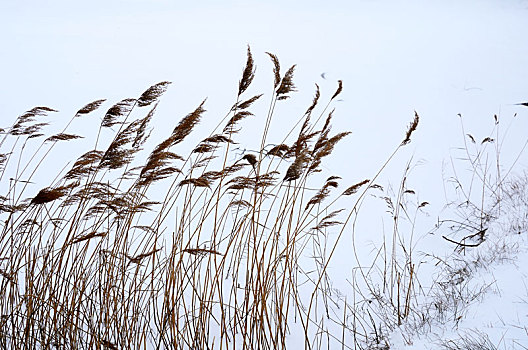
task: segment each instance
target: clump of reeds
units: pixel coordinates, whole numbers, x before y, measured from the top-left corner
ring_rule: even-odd
[[[344,89],[341,81],[326,106],[319,107],[320,93],[318,86],[312,105],[299,118],[300,130],[294,128],[281,139],[268,142],[270,123],[276,108],[295,91],[293,65],[282,75],[278,58],[271,53],[274,77],[269,108],[261,138],[261,147],[256,152],[239,155],[235,152],[236,135],[244,130],[244,119],[255,115],[250,109],[263,95],[246,96],[257,71],[250,48],[239,85],[236,100],[221,124],[184,156],[178,148],[199,124],[205,114],[205,101],[185,116],[163,140],[146,152],[157,104],[170,83],[162,82],[149,88],[137,98],[126,98],[109,107],[101,119],[94,147],[78,157],[69,168],[59,172],[52,183],[40,184],[36,174],[50,162],[58,170],[57,159],[49,156],[53,149],[86,136],[67,133],[70,123],[102,108],[106,100],[97,100],[81,108],[62,132],[45,138],[46,115],[57,110],[46,107],[36,107],[17,118],[12,126],[2,129],[0,160],[0,215],[2,219],[0,242],[0,348],[193,348],[238,348],[279,349],[292,342],[316,349],[325,341],[352,348],[359,330],[350,328],[329,309],[344,305],[338,300],[333,302],[326,271],[347,222],[369,188],[367,179],[338,192],[342,178],[330,173],[320,187],[312,183],[320,181],[321,164],[348,132],[331,134],[331,121],[334,111],[327,112],[328,106]],[[329,253],[319,251],[330,229],[340,233]],[[358,196],[356,204],[346,210],[333,207],[340,196]],[[417,114],[400,146],[407,144],[418,123]],[[320,129],[311,116],[316,110],[326,120]],[[28,144],[37,144],[35,153],[29,157],[23,152]],[[115,132],[110,140],[103,137],[109,132]],[[345,301],[344,311],[350,310]]]

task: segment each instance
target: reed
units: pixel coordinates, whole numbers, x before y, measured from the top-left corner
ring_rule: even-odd
[[[344,179],[334,174],[324,174],[321,164],[350,132],[331,133],[332,102],[343,90],[342,80],[326,105],[319,106],[321,94],[317,85],[313,102],[282,140],[270,140],[269,128],[277,107],[295,92],[293,65],[282,75],[278,57],[269,53],[273,66],[273,84],[259,150],[241,155],[236,152],[237,134],[244,132],[244,119],[262,115],[249,109],[262,100],[263,94],[247,95],[257,70],[249,47],[235,102],[222,121],[187,154],[181,154],[181,145],[205,117],[206,100],[179,121],[169,135],[146,152],[156,110],[170,82],[155,83],[137,98],[126,98],[109,107],[102,115],[93,149],[88,149],[43,188],[39,188],[39,169],[57,169],[57,159],[50,156],[53,149],[87,136],[68,133],[70,124],[93,113],[101,113],[104,98],[88,104],[77,112],[61,133],[45,137],[45,117],[56,110],[39,106],[18,117],[12,126],[2,129],[0,165],[2,227],[0,237],[0,348],[150,349],[178,348],[207,349],[279,349],[303,342],[306,348],[319,348],[323,342],[353,349],[358,343],[348,341],[362,331],[350,328],[342,318],[347,318],[350,304],[333,295],[326,271],[345,228],[370,187],[370,179],[346,186],[344,191],[337,191]],[[419,119],[417,113],[397,150],[408,143]],[[337,207],[344,196],[355,196],[354,205],[346,209]],[[23,152],[30,141],[36,150],[31,156]],[[329,231],[338,232],[337,240],[328,241]],[[114,132],[110,140],[102,136]]]

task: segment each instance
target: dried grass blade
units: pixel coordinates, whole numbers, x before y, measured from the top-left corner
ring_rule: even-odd
[[[47,138],[44,142],[48,142],[65,141],[74,139],[83,138],[82,136],[78,135],[70,134],[60,133],[55,135],[54,135]]]
[[[224,142],[229,143],[236,143],[228,137],[227,137],[223,135],[216,134],[203,140],[202,143],[220,143]]]
[[[195,186],[198,187],[210,187],[210,181],[206,178],[202,176],[203,177],[197,178],[191,178],[180,181],[179,186],[182,186],[190,184]]]
[[[296,65],[294,65],[288,69],[281,81],[280,85],[277,89],[276,92],[278,101],[279,100],[284,100],[288,98],[289,98],[288,93],[295,91],[295,86],[293,82],[293,76]]]
[[[26,125],[34,121],[35,121],[35,117],[40,117],[47,116],[48,112],[57,112],[57,110],[47,107],[35,107],[22,115],[17,118],[17,120],[11,129],[10,128],[9,134],[16,136],[25,135],[29,135],[34,134],[41,130],[45,126],[49,123],[38,123],[31,125]]]
[[[342,91],[343,87],[342,80],[338,80],[338,87],[336,91],[332,97],[331,100],[332,100],[339,95]]]
[[[68,171],[64,178],[69,180],[78,178],[88,174],[96,169],[95,164],[100,161],[103,155],[102,151],[94,150],[87,152],[80,157],[78,159],[74,164],[71,170]]]
[[[153,255],[157,252],[161,250],[161,248],[158,248],[146,253],[140,254],[134,257],[127,256],[128,259],[129,257],[130,262],[138,264],[145,258]]]
[[[35,117],[47,116],[48,112],[57,112],[57,110],[48,107],[44,107],[35,107],[25,113],[17,118],[17,120],[14,125],[9,132],[9,134],[17,136],[31,133],[26,130],[33,126],[25,126],[25,124],[35,121]],[[45,126],[42,122],[40,126]]]
[[[240,96],[243,92],[247,90],[254,78],[255,74],[255,70],[254,63],[249,45],[248,44],[247,53],[247,61],[246,66],[243,72],[242,78],[239,83],[239,88],[238,95]]]
[[[241,112],[237,112],[233,117],[232,116],[226,125],[223,130],[223,132],[228,132],[231,134],[238,132],[239,131],[234,129],[234,128],[237,123],[248,116],[252,116],[254,114],[248,111],[239,111]]]
[[[307,156],[303,153],[301,153],[290,166],[287,170],[285,177],[284,177],[283,181],[287,181],[289,182],[295,180],[296,180],[301,177],[305,165],[307,161]]]
[[[234,105],[232,108],[232,110],[236,110],[237,109],[241,110],[249,108],[252,104],[262,96],[263,96],[263,94],[259,94],[259,95],[254,96],[251,98]]]
[[[287,154],[289,150],[289,147],[285,144],[282,144],[275,146],[267,152],[267,155],[281,157],[281,158],[285,156],[286,152]]]
[[[165,81],[156,84],[147,89],[140,97],[137,101],[139,107],[147,106],[156,101],[166,90],[168,86],[172,82]]]
[[[211,254],[222,255],[223,257],[223,254],[214,250],[201,248],[188,248],[183,250],[183,251],[192,255],[200,255]]]
[[[344,191],[343,194],[344,195],[349,196],[347,195],[351,195],[355,193],[359,190],[359,188],[366,184],[370,182],[369,178],[356,184],[351,186]]]
[[[310,115],[313,110],[316,106],[319,100],[320,96],[320,91],[319,86],[318,84],[314,84],[316,85],[316,91],[312,104],[307,110],[305,113],[305,115]]]
[[[81,115],[87,114],[99,108],[104,101],[106,101],[106,99],[101,99],[92,102],[86,105],[79,110],[77,112],[75,116],[78,117]]]
[[[481,144],[483,144],[487,142],[491,142],[490,143],[494,142],[494,139],[490,138],[491,137],[488,137],[484,138],[481,142]]]
[[[136,136],[135,137],[132,143],[132,147],[137,149],[138,148],[142,146],[146,141],[150,135],[146,133],[147,126],[148,124],[151,120],[154,114],[157,107],[157,103],[149,112],[146,116],[138,121],[136,130],[135,131]]]
[[[125,99],[121,101],[109,108],[105,115],[101,124],[102,127],[111,127],[116,124],[119,124],[118,118],[122,117],[129,113],[134,105],[138,100],[130,98],[129,99]]]
[[[274,81],[274,88],[277,88],[280,83],[281,79],[280,74],[280,64],[278,59],[276,55],[272,54],[273,53],[266,52],[270,57],[272,61],[274,66],[273,71],[275,80]]]
[[[330,193],[330,188],[337,188],[338,186],[338,182],[334,180],[340,179],[340,177],[336,176],[330,176],[326,181],[323,187],[319,190],[317,194],[312,197],[307,204],[305,208],[306,209],[307,209],[312,205],[318,204],[322,202]]]
[[[95,231],[88,234],[80,236],[74,239],[71,243],[72,244],[80,243],[80,242],[88,240],[93,238],[100,237],[105,237],[107,234],[107,232],[98,233]]]
[[[407,144],[410,143],[411,139],[410,140],[411,135],[416,129],[418,125],[419,121],[419,117],[416,111],[415,112],[415,116],[413,120],[410,124],[406,133],[405,139],[403,140],[401,144],[402,146]]]
[[[181,120],[174,130],[170,139],[170,146],[172,146],[183,141],[185,137],[189,135],[193,129],[199,122],[203,113],[206,111],[203,107],[205,103],[205,99],[194,111]]]
[[[70,190],[78,184],[69,184],[71,185],[62,186],[54,188],[45,188],[41,189],[37,195],[32,199],[30,203],[39,205],[40,204],[44,204],[55,200],[64,196]]]

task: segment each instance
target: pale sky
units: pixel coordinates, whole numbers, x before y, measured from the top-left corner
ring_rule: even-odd
[[[286,127],[293,125],[312,100],[315,82],[321,86],[323,100],[334,93],[339,78],[344,82],[343,101],[335,103],[334,131],[349,130],[354,133],[336,147],[333,159],[324,164],[329,171],[353,183],[370,177],[400,142],[416,110],[422,119],[411,143],[392,164],[384,181],[398,184],[406,162],[413,156],[416,161],[426,159],[428,164],[418,169],[412,185],[431,206],[432,221],[444,204],[441,167],[454,148],[463,145],[457,113],[463,114],[467,130],[480,140],[491,130],[494,113],[509,121],[514,113],[519,114],[510,133],[512,150],[519,150],[528,129],[528,109],[513,104],[528,101],[528,0],[468,1],[207,1],[203,2],[157,1],[0,1],[0,78],[0,127],[6,127],[19,115],[35,106],[44,105],[60,110],[54,122],[61,128],[79,108],[96,99],[108,98],[105,108],[124,98],[137,97],[149,86],[164,80],[174,82],[161,100],[154,124],[164,133],[207,97],[203,128],[213,127],[233,104],[237,87],[246,59],[246,46],[250,44],[257,67],[253,93],[265,93],[260,105],[256,104],[257,122],[263,120],[273,83],[272,66],[265,51],[277,54],[284,69],[297,63],[294,81],[299,91],[277,109],[270,141],[281,140]],[[261,124],[248,124],[248,141]],[[504,161],[516,154],[509,150],[503,153]],[[528,162],[525,155],[519,162],[526,168]]]

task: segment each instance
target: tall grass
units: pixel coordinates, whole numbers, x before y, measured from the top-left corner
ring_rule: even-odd
[[[488,293],[496,292],[496,281],[483,279],[482,273],[501,263],[515,261],[515,255],[523,250],[528,225],[527,178],[525,170],[521,175],[516,173],[528,142],[526,138],[520,143],[516,140],[514,153],[504,154],[515,119],[515,114],[504,129],[500,129],[501,123],[509,122],[495,115],[489,132],[480,138],[466,131],[462,116],[458,115],[463,142],[461,147],[456,147],[444,180],[447,204],[431,231],[421,232],[420,218],[427,214],[428,202],[420,199],[411,182],[412,162],[408,162],[398,185],[388,189],[380,188],[376,197],[384,202],[391,224],[391,230],[373,250],[372,257],[361,259],[356,252],[356,266],[351,284],[357,296],[354,305],[355,323],[364,329],[355,336],[364,336],[362,348],[389,349],[391,344],[390,336],[397,333],[408,346],[417,338],[428,339],[432,348],[461,349],[493,349],[498,348],[482,330],[463,328],[469,308],[482,302]],[[442,333],[446,330],[457,330],[459,339],[449,339],[449,332]],[[419,244],[424,236],[437,247]],[[504,334],[501,339],[494,339],[498,344],[506,342]],[[513,307],[505,304],[505,309]],[[509,325],[512,330],[516,325]]]
[[[255,118],[252,108],[264,95],[248,93],[256,71],[250,48],[233,106],[215,128],[186,154],[180,153],[186,138],[196,129],[205,112],[205,101],[181,119],[164,139],[146,152],[157,106],[170,83],[165,81],[152,86],[137,98],[127,98],[114,104],[103,115],[92,149],[88,149],[69,166],[56,150],[86,136],[69,133],[70,125],[89,114],[100,113],[105,100],[97,100],[81,108],[59,134],[46,135],[46,116],[56,110],[38,106],[18,117],[12,126],[2,129],[0,164],[0,214],[2,221],[0,241],[0,348],[150,349],[180,348],[185,349],[281,349],[293,344],[314,348],[335,343],[344,348],[356,348],[361,328],[349,326],[350,305],[332,292],[326,271],[347,225],[369,188],[369,179],[338,189],[344,180],[336,174],[324,174],[321,165],[348,132],[331,133],[332,104],[343,88],[341,80],[331,98],[321,106],[319,86],[311,104],[281,140],[271,140],[270,128],[276,109],[297,90],[293,81],[295,65],[282,73],[278,57],[269,53],[273,66],[273,87],[267,112],[255,114],[265,119],[258,150],[238,154],[237,135],[244,131],[244,118]],[[39,171],[57,171],[51,184],[39,184]],[[417,114],[397,150],[409,142],[418,122]],[[344,196],[354,196],[354,205],[344,208],[335,207]],[[336,239],[329,239],[329,231],[336,232]],[[113,131],[110,141],[102,136]],[[398,283],[411,283],[398,277]]]

